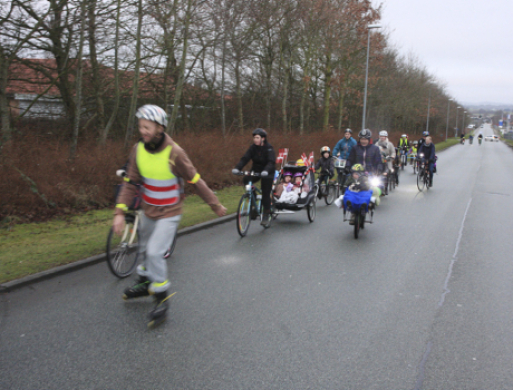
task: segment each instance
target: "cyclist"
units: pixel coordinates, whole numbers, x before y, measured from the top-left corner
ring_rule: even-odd
[[[469,140],[469,143],[470,145],[473,144],[473,138],[474,138],[472,134],[469,134],[469,138],[468,136]]]
[[[133,147],[129,160],[127,176],[131,181],[143,184],[142,214],[139,233],[139,251],[144,261],[137,268],[138,279],[133,287],[125,289],[123,299],[129,299],[151,295],[155,296],[155,307],[149,314],[150,319],[149,326],[156,325],[165,320],[168,303],[170,284],[168,278],[167,264],[164,256],[174,239],[182,215],[183,199],[183,179],[195,185],[196,191],[218,216],[225,216],[226,209],[202,179],[184,150],[173,141],[171,137],[164,132],[168,121],[167,113],[157,105],[143,105],[136,113],[141,140]],[[119,235],[125,228],[124,212],[128,210],[126,205],[132,202],[136,190],[134,186],[124,185],[120,192],[113,222],[113,231]]]
[[[403,151],[406,156],[406,161],[407,161],[409,149],[410,149],[411,144],[409,143],[408,136],[407,134],[403,134],[398,142],[397,146],[399,154],[399,156],[403,154]]]
[[[478,136],[478,141],[480,145],[482,143],[483,135],[481,132]]]
[[[422,162],[426,162],[428,164],[429,172],[429,186],[432,187],[433,179],[433,171],[435,159],[435,146],[432,142],[432,137],[428,136],[423,144],[419,147],[418,151],[418,155],[421,159]],[[422,153],[424,156],[420,157]]]
[[[464,144],[465,139],[465,135],[466,134],[462,133],[460,135],[460,143],[463,144]]]
[[[376,144],[380,149],[384,165],[385,163],[387,168],[383,173],[385,177],[394,173],[393,165],[393,161],[394,161],[396,157],[396,153],[394,145],[388,140],[388,133],[385,129],[379,132],[379,138]],[[389,157],[389,159],[386,158]]]
[[[331,180],[334,176],[334,162],[331,156],[331,149],[327,146],[323,146],[320,151],[321,155],[315,166],[315,171],[317,171],[320,167],[321,171],[319,174],[319,183],[325,183],[327,186],[330,178]],[[318,197],[319,199],[324,195],[318,190]]]
[[[425,138],[430,135],[428,131],[424,131],[422,134],[422,136],[418,141],[418,147],[417,149],[421,147],[421,145],[425,142]]]
[[[352,148],[345,167],[351,167],[357,163],[362,165],[367,172],[374,174],[380,174],[383,170],[382,160],[379,147],[373,144],[370,144],[370,140],[373,135],[369,129],[362,129],[358,135],[359,141],[357,145]]]
[[[413,165],[413,161],[417,155],[418,146],[418,142],[419,141],[415,140],[412,145],[409,151],[409,155],[413,158],[410,158],[410,165]]]
[[[251,170],[256,173],[260,173],[260,177],[244,177],[243,181],[245,186],[249,181],[258,182],[261,178],[262,204],[264,209],[261,224],[265,226],[269,221],[269,216],[271,212],[271,193],[275,169],[275,153],[272,145],[267,142],[267,133],[264,129],[258,128],[252,132],[253,138],[253,143],[246,152],[231,173],[238,174],[251,159],[253,163]]]
[[[338,141],[333,151],[333,155],[342,159],[346,159],[348,158],[352,148],[358,143],[352,136],[352,130],[348,128],[345,131],[344,138]]]

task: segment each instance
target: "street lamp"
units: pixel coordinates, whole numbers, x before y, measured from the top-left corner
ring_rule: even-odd
[[[378,29],[382,27],[378,25],[370,25],[367,27],[368,31],[368,38],[367,49],[366,70],[365,78],[364,97],[363,111],[362,126],[362,130],[366,128],[366,108],[367,94],[368,72],[369,62],[370,40],[370,30],[373,29]]]
[[[465,115],[467,111],[464,111],[463,114],[462,122],[463,120],[462,127],[462,133],[465,134],[465,129],[464,125],[465,121]]]
[[[448,99],[448,104],[447,115],[446,132],[445,141],[447,141],[448,135],[449,116],[450,108],[450,102],[454,99]]]
[[[455,137],[457,136],[458,126],[457,128],[458,118],[458,110],[462,107],[458,106],[457,109],[456,117],[455,132]]]

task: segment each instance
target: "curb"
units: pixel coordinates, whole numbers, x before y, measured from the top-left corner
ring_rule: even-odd
[[[104,253],[81,260],[57,267],[5,283],[0,284],[0,293],[7,293],[25,286],[65,274],[105,261],[106,257],[106,253]],[[216,226],[234,220],[237,214],[235,213],[226,216],[185,228],[181,229],[176,233],[178,237],[185,235],[190,234]]]

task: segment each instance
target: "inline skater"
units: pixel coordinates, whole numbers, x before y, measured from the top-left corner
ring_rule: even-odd
[[[274,177],[275,167],[275,153],[272,145],[267,142],[267,133],[264,129],[258,128],[252,132],[253,138],[253,143],[246,152],[231,173],[238,175],[245,165],[252,161],[252,166],[251,170],[256,173],[260,173],[260,178],[256,177],[244,177],[243,181],[245,186],[250,181],[257,182],[261,179],[263,214],[261,225],[266,226],[269,222],[269,218],[271,211],[271,194]]]
[[[149,326],[157,325],[165,320],[170,296],[167,263],[164,257],[174,238],[182,215],[183,199],[183,179],[193,184],[201,198],[207,203],[218,216],[225,216],[226,209],[202,179],[184,150],[173,141],[171,137],[164,132],[168,119],[166,112],[161,107],[154,105],[143,105],[136,113],[141,140],[133,147],[129,160],[127,176],[131,181],[142,184],[143,189],[142,206],[143,212],[140,223],[138,252],[142,254],[143,262],[137,269],[138,279],[133,287],[125,289],[123,297],[126,300],[139,297],[155,295],[155,307],[149,314]],[[136,186],[123,185],[118,197],[113,224],[113,231],[119,235],[125,229],[125,219],[124,215],[135,196]]]

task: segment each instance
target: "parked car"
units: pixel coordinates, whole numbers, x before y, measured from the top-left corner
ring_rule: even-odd
[[[492,135],[488,135],[484,137],[485,142],[493,142],[494,140],[493,136]]]

